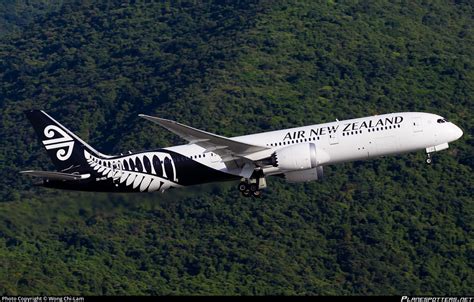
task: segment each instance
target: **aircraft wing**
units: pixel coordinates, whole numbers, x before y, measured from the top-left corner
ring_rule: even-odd
[[[237,141],[229,138],[204,131],[173,121],[161,118],[149,116],[140,113],[139,116],[156,123],[186,140],[191,144],[195,144],[206,149],[206,152],[213,152],[221,156],[224,161],[232,160],[236,158],[240,158],[253,153],[269,149],[267,147],[249,144]]]
[[[73,174],[57,172],[47,171],[41,171],[30,170],[26,171],[20,171],[21,174],[24,174],[30,176],[36,177],[40,177],[53,180],[81,180],[86,179],[90,177],[90,174]]]

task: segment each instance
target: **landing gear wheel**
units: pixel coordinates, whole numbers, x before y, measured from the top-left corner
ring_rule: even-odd
[[[252,184],[250,184],[249,189],[252,193],[258,191],[258,185],[254,183]]]
[[[238,190],[242,193],[246,191],[247,190],[248,190],[247,184],[244,182],[240,182],[238,186]]]
[[[262,193],[261,189],[265,188],[266,184],[264,176],[261,170],[259,175],[253,176],[250,178],[241,178],[241,180],[238,186],[237,187],[239,191],[245,197],[250,197],[252,196],[256,198],[260,198],[262,194]]]

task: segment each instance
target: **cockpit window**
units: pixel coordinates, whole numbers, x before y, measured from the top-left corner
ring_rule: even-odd
[[[438,118],[437,123],[445,123],[445,120],[443,119],[439,119]]]

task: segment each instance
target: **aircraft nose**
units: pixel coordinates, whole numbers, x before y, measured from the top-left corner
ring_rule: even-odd
[[[454,124],[452,124],[453,127],[452,128],[453,130],[452,131],[454,140],[456,140],[460,138],[463,134],[463,132],[461,128]]]

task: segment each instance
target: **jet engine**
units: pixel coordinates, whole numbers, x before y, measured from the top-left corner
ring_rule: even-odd
[[[283,174],[284,179],[288,182],[293,183],[302,182],[306,182],[320,180],[323,178],[323,167],[321,166],[316,167],[316,168],[299,171],[294,171],[288,172]]]
[[[315,143],[304,143],[306,144],[301,144],[285,147],[274,152],[271,157],[272,165],[282,170],[289,171],[294,171],[312,169],[317,167],[329,161],[329,155],[325,151],[321,149],[316,147]]]

